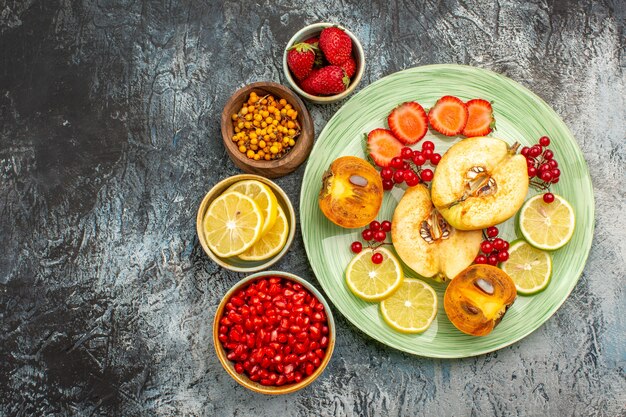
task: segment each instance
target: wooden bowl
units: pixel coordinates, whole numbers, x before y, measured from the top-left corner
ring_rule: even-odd
[[[205,253],[215,262],[224,268],[237,272],[242,272],[249,273],[259,271],[268,268],[282,258],[288,250],[294,239],[296,227],[296,223],[295,212],[287,194],[276,184],[270,180],[261,176],[249,174],[240,174],[225,179],[213,186],[210,191],[206,194],[199,207],[197,214],[197,220],[196,225],[198,238]],[[211,203],[233,184],[243,180],[257,180],[269,186],[274,193],[287,218],[289,229],[288,239],[280,252],[274,256],[264,261],[248,261],[242,260],[237,257],[225,258],[219,257],[212,252],[206,241],[204,233],[203,220],[206,212]]]
[[[299,95],[312,102],[318,104],[330,104],[342,100],[353,93],[363,76],[365,67],[365,56],[363,48],[357,37],[350,31],[342,26],[326,22],[309,25],[298,31],[288,42],[283,55],[283,72],[289,84]],[[352,41],[352,54],[357,66],[357,70],[348,87],[345,91],[339,94],[331,96],[317,96],[307,93],[299,87],[287,64],[287,58],[288,48],[313,36],[318,36],[323,29],[330,26],[335,26],[345,31]]]
[[[332,313],[328,304],[319,291],[307,281],[291,273],[276,271],[264,271],[249,276],[235,284],[225,295],[222,299],[217,309],[214,320],[213,327],[213,341],[216,352],[220,362],[226,371],[241,385],[255,392],[264,394],[275,395],[286,394],[294,392],[303,388],[310,384],[321,375],[331,358],[334,348],[336,337],[336,333],[334,319]],[[244,374],[240,374],[235,371],[233,363],[227,359],[227,355],[225,350],[218,338],[219,330],[219,320],[221,319],[225,306],[232,296],[237,290],[262,277],[271,277],[273,276],[288,279],[299,283],[310,292],[323,304],[327,319],[329,331],[328,335],[329,341],[325,356],[320,365],[310,376],[304,378],[298,383],[280,386],[265,386],[251,380]]]
[[[310,114],[301,99],[287,87],[273,82],[256,82],[243,87],[235,92],[230,98],[224,107],[221,120],[221,129],[223,142],[230,157],[237,167],[248,173],[260,175],[269,178],[275,178],[283,176],[293,171],[306,160],[312,148],[314,137],[314,126]],[[284,98],[298,113],[297,119],[301,127],[301,133],[296,139],[295,144],[286,155],[279,159],[267,161],[263,160],[255,161],[239,151],[237,144],[231,140],[235,132],[232,123],[231,115],[239,111],[253,90],[260,96],[271,94],[277,99]]]

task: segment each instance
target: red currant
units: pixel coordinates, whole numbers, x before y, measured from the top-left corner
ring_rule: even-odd
[[[386,179],[382,181],[382,185],[384,190],[388,191],[392,189],[394,185],[393,181],[389,179],[389,180]]]
[[[550,139],[546,136],[542,136],[539,140],[539,144],[542,146],[546,147],[550,145]]]
[[[549,160],[553,159],[554,155],[552,151],[550,150],[546,150],[545,152],[544,150],[543,156],[545,160]]]
[[[558,167],[558,162],[555,160],[553,159],[548,162],[551,168],[553,168],[553,169]]]
[[[508,250],[510,246],[509,242],[505,240],[504,241],[504,245],[502,250],[504,251],[508,251]]]
[[[433,142],[431,141],[426,141],[422,143],[422,150],[434,150],[435,147]]]
[[[553,202],[555,199],[554,194],[548,192],[543,195],[543,201],[548,204]]]
[[[529,156],[534,158],[539,156],[540,155],[542,151],[540,146],[535,145],[531,147],[528,153]]]
[[[351,249],[353,253],[360,253],[362,250],[362,246],[361,242],[356,241],[351,244]]]
[[[371,231],[375,232],[381,229],[381,224],[377,221],[375,220],[370,223],[369,228]]]
[[[436,153],[434,153],[430,158],[431,163],[434,165],[438,165],[438,164],[442,158],[440,154]]]
[[[407,180],[406,178],[406,182],[407,186],[411,187],[415,186],[420,183],[420,180],[418,176],[416,175]]]
[[[551,171],[553,178],[559,177],[560,175],[560,170],[557,168],[556,168]]]
[[[386,231],[384,232],[389,232],[391,231],[391,227],[392,225],[390,221],[386,220],[381,223],[381,230]]]
[[[373,231],[370,230],[370,229],[366,229],[362,231],[362,238],[366,241],[370,241],[373,239],[374,235]]]
[[[504,262],[508,260],[509,258],[509,254],[508,252],[503,250],[498,253],[497,258],[499,262]]]
[[[499,232],[498,228],[494,226],[487,228],[486,233],[488,237],[492,238],[497,236]]]
[[[424,149],[422,152],[422,154],[427,160],[431,158],[433,154],[433,150],[431,149]]]
[[[412,161],[418,166],[421,166],[425,164],[426,160],[426,159],[421,153],[417,155],[414,155]]]
[[[549,164],[548,163],[544,163],[539,166],[539,172],[543,172],[551,169]]]
[[[405,181],[409,182],[409,180],[411,180],[415,178],[417,178],[417,174],[413,171],[409,169],[405,171],[404,176]]]
[[[424,169],[421,173],[421,179],[424,181],[432,181],[434,174],[432,170],[428,169]]]
[[[489,265],[496,266],[498,262],[498,258],[496,255],[492,255],[487,258],[487,262]]]
[[[372,255],[371,259],[374,264],[379,264],[383,262],[383,256],[382,254],[377,252]]]
[[[410,170],[410,166],[408,162],[404,162],[402,168],[405,171]]]
[[[493,240],[493,248],[496,250],[500,251],[504,249],[504,240],[500,238],[497,238]]]
[[[555,184],[559,182],[559,177],[556,177],[552,179],[551,182],[553,184]]]
[[[382,179],[387,180],[388,180],[392,179],[394,171],[390,168],[388,167],[386,167],[382,169],[380,174]]]
[[[475,258],[474,263],[479,264],[486,264],[487,262],[487,257],[483,255],[479,255]]]
[[[391,164],[390,162],[391,167],[398,169],[402,167],[403,166],[403,162],[401,158],[399,157],[394,157],[393,159],[392,157]]]
[[[386,238],[386,234],[384,231],[380,230],[379,230],[374,233],[374,240],[378,241],[379,242],[383,242]]]
[[[530,148],[525,146],[525,147],[522,148],[520,153],[522,153],[520,154],[526,157],[528,156],[529,150]]]
[[[489,255],[493,250],[494,249],[492,243],[489,241],[483,241],[481,244],[481,250],[484,254]]]
[[[533,166],[529,166],[527,169],[527,171],[529,178],[533,178],[534,177],[537,175],[537,169]]]
[[[552,173],[549,171],[545,171],[541,173],[540,174],[541,181],[542,180],[546,182],[550,182],[552,178]]]
[[[393,178],[394,183],[399,184],[403,182],[404,180],[404,171],[399,170],[395,172]]]
[[[401,157],[404,159],[411,159],[413,152],[411,148],[407,147],[403,147],[401,151]]]

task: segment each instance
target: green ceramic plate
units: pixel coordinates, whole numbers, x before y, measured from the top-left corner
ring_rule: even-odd
[[[372,84],[351,98],[332,118],[321,133],[309,158],[301,190],[300,217],[305,248],[314,273],[330,299],[341,313],[359,329],[384,344],[409,353],[430,357],[453,358],[473,356],[500,349],[525,337],[550,318],[570,294],[583,270],[591,246],[594,224],[594,203],[592,186],[586,163],[571,133],[555,112],[537,96],[517,83],[496,73],[472,67],[453,65],[434,65],[410,69],[390,75]],[[498,327],[487,337],[473,337],[462,334],[447,320],[442,302],[445,285],[432,284],[438,294],[440,306],[437,317],[430,328],[421,335],[406,335],[395,332],[385,324],[380,315],[377,304],[364,302],[352,295],[344,283],[344,269],[352,257],[349,247],[351,242],[358,239],[361,230],[342,229],[328,221],[318,208],[317,198],[323,173],[335,158],[345,155],[365,156],[362,145],[363,135],[376,127],[387,127],[386,118],[393,108],[404,101],[417,100],[426,108],[431,107],[442,95],[454,95],[464,100],[483,98],[493,102],[498,131],[491,134],[512,143],[518,141],[525,145],[535,144],[542,135],[548,135],[563,175],[552,191],[565,197],[574,207],[577,221],[575,234],[567,246],[553,253],[553,280],[544,292],[530,297],[519,296]],[[397,187],[391,192],[386,192],[379,219],[390,219],[403,190]],[[443,153],[459,138],[447,138],[429,132],[426,138],[435,142],[437,152]],[[499,226],[502,235],[511,241],[519,236],[515,229],[515,218]],[[407,276],[418,276],[406,267]]]

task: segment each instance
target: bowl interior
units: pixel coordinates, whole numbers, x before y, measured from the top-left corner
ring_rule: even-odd
[[[222,114],[221,127],[223,139],[229,153],[239,167],[243,169],[249,166],[254,168],[254,172],[259,173],[263,170],[285,170],[286,165],[295,169],[308,155],[312,146],[314,133],[312,120],[309,113],[301,99],[289,89],[279,84],[271,82],[257,82],[243,87],[235,92],[226,104]],[[295,141],[295,145],[282,158],[268,161],[262,160],[255,161],[240,152],[236,142],[231,141],[235,133],[231,118],[232,114],[237,113],[253,91],[260,97],[270,94],[279,99],[284,98],[298,113],[297,119],[302,131]],[[278,172],[282,175],[287,172]]]
[[[224,268],[238,272],[255,272],[266,268],[272,265],[276,262],[286,253],[294,239],[296,226],[295,213],[292,205],[287,195],[280,187],[270,180],[260,176],[249,174],[242,174],[227,178],[214,186],[206,195],[199,208],[197,216],[197,231],[199,240],[205,252],[213,260]],[[260,261],[245,261],[237,257],[223,258],[219,257],[212,252],[209,247],[204,236],[203,220],[206,212],[211,203],[232,185],[242,180],[257,180],[266,184],[270,187],[276,196],[278,202],[285,214],[287,218],[289,229],[289,234],[286,243],[279,253],[269,259]]]
[[[213,338],[215,350],[222,365],[225,369],[238,383],[251,390],[259,393],[275,395],[292,393],[307,386],[315,380],[324,370],[331,358],[334,348],[336,336],[335,325],[331,310],[327,302],[318,290],[307,281],[291,273],[276,271],[264,271],[249,276],[235,284],[225,295],[219,305],[215,315],[213,329]],[[324,358],[319,366],[314,373],[307,377],[303,378],[301,382],[280,386],[265,386],[251,380],[244,374],[240,374],[235,371],[233,363],[227,359],[225,350],[218,338],[219,326],[219,321],[221,318],[226,304],[232,295],[239,289],[263,277],[279,277],[291,280],[300,283],[318,299],[323,304],[327,318],[329,333],[329,342]]]
[[[336,25],[332,23],[317,23],[305,27],[296,33],[289,41],[284,51],[283,58],[283,67],[285,76],[290,85],[296,92],[310,101],[321,104],[336,102],[346,97],[352,93],[361,80],[364,72],[365,62],[364,52],[361,43],[351,31],[340,25]],[[332,26],[336,26],[344,30],[351,39],[353,44],[352,55],[356,62],[357,70],[345,92],[331,96],[315,96],[307,93],[300,88],[297,83],[287,65],[287,53],[290,46],[303,41],[313,36],[318,36],[323,29]]]

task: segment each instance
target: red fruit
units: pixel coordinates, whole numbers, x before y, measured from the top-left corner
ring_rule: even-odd
[[[378,128],[380,129],[375,129],[370,132],[367,137],[367,144],[370,156],[379,167],[389,167],[392,159],[401,153],[403,145],[400,141],[398,141],[390,130]]]
[[[388,117],[388,124],[390,129],[399,140],[406,144],[415,144],[424,137],[428,130],[428,118],[422,106],[416,102],[406,102],[395,108]]]
[[[386,238],[386,234],[384,231],[380,230],[374,233],[374,239],[379,242],[383,242]]]
[[[352,46],[352,42],[349,36],[342,30],[337,27],[329,27],[322,30],[319,39],[319,46],[328,62],[333,65],[341,65],[351,56]]]
[[[311,46],[318,47],[319,43],[319,39],[317,36],[313,36],[313,37],[307,39],[302,42],[307,43],[313,45]]]
[[[352,78],[356,72],[357,66],[355,60],[354,60],[351,55],[344,63],[340,65],[342,69],[346,72],[346,75],[350,78]]]
[[[302,42],[304,42],[310,44],[315,48],[315,57],[314,68],[318,68],[324,65],[324,59],[321,51],[319,48],[319,38],[316,36],[312,36],[314,37],[309,38]]]
[[[390,221],[386,220],[381,223],[381,230],[385,231],[386,232],[390,232],[391,230],[391,226],[392,226]]]
[[[287,58],[287,63],[289,68],[298,80],[302,80],[309,76],[313,68],[313,65],[315,61],[315,48],[308,43],[298,43],[288,49]]]
[[[377,252],[372,255],[371,259],[374,264],[379,264],[383,262],[383,255]],[[321,341],[321,345],[324,346],[324,338],[322,338]]]
[[[301,81],[300,86],[302,90],[309,94],[313,95],[317,95],[321,93],[315,90],[315,86],[313,83],[317,73],[319,72],[319,69],[313,69],[310,73],[308,77]]]
[[[450,96],[444,96],[438,100],[436,104],[431,108],[428,114],[430,125],[437,131],[447,136],[455,136],[462,132],[466,125],[469,114],[467,107],[461,100],[456,97]]]
[[[362,246],[361,242],[356,241],[351,244],[351,249],[353,253],[360,253],[362,249]]]
[[[469,137],[484,136],[492,131],[495,123],[493,116],[493,110],[491,105],[488,101],[481,99],[474,99],[467,102],[468,115],[467,123],[462,132],[463,135]]]
[[[429,169],[426,169],[421,172],[421,179],[424,181],[430,181],[433,179],[434,175],[433,171]]]
[[[307,86],[313,91],[317,92],[318,95],[334,95],[345,91],[350,81],[341,67],[333,65],[328,65],[330,66],[323,67],[311,74],[305,81],[309,80]]]

